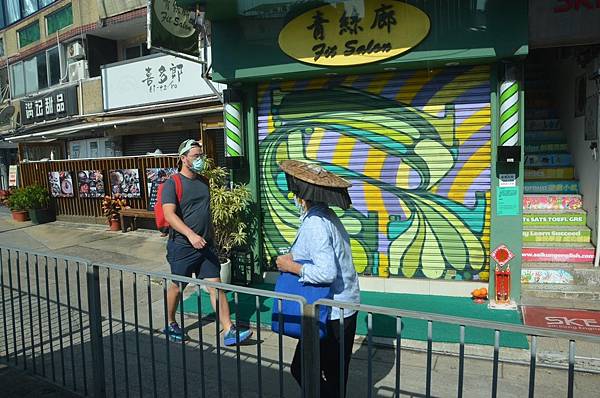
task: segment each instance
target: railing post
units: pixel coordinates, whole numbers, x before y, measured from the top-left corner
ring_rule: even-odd
[[[87,285],[88,303],[90,323],[90,330],[93,374],[92,391],[92,396],[96,398],[102,398],[106,397],[105,377],[104,352],[102,330],[101,299],[100,298],[100,286],[99,267],[88,263],[87,265]]]
[[[319,332],[316,313],[316,306],[311,304],[305,304],[303,307],[302,332],[302,349],[303,355],[302,368],[304,397],[314,398],[319,398],[320,390],[320,361]]]

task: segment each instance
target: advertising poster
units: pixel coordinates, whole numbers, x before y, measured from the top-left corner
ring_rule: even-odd
[[[148,197],[148,210],[153,212],[157,197],[158,189],[159,185],[161,184],[177,172],[177,168],[147,168],[146,171],[146,178]]]
[[[126,198],[140,198],[141,196],[139,173],[139,169],[117,169],[113,170],[110,170],[110,182],[112,195],[119,194]]]
[[[49,177],[50,187],[52,197],[74,197],[74,193],[72,177],[70,171],[53,171],[48,173]]]
[[[104,196],[105,192],[104,184],[103,175],[101,170],[83,170],[78,172],[78,183],[79,197],[84,198],[98,198]]]

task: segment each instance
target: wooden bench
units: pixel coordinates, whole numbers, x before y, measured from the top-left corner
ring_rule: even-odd
[[[155,217],[154,212],[143,209],[125,208],[120,211],[120,219],[122,231],[123,233],[127,232],[129,226],[133,232],[133,230],[137,229],[136,222],[136,218],[141,218],[154,219]]]

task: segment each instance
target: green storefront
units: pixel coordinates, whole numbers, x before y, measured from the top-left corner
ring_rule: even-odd
[[[298,2],[250,1],[208,1],[205,14],[212,24],[212,80],[226,83],[240,95],[243,139],[241,167],[235,171],[236,179],[249,182],[260,210],[259,232],[254,249],[262,271],[269,269],[269,259],[291,243],[300,221],[277,163],[288,158],[318,163],[352,181],[353,209],[338,213],[351,235],[357,272],[367,276],[463,281],[488,281],[492,250],[503,244],[516,256],[510,261],[512,298],[519,301],[521,264],[523,171],[522,161],[523,121],[522,60],[527,54],[527,2],[517,1],[361,1]]]

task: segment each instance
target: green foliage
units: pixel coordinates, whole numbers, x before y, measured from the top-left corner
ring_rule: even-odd
[[[27,196],[29,200],[29,209],[44,209],[48,208],[50,200],[50,196],[47,189],[39,184],[34,184],[24,188]]]
[[[229,257],[232,250],[245,245],[248,241],[248,230],[249,226],[247,221],[248,217],[249,202],[251,198],[251,194],[246,185],[234,185],[231,187],[226,187],[227,170],[221,167],[215,166],[211,160],[207,158],[207,165],[205,171],[201,174],[209,180],[211,195],[211,210],[215,244],[219,256],[222,260]]]
[[[28,210],[31,206],[30,198],[27,192],[25,187],[21,187],[23,188],[18,188],[14,190],[8,198],[7,203],[8,201],[8,207],[13,211],[24,211]]]

